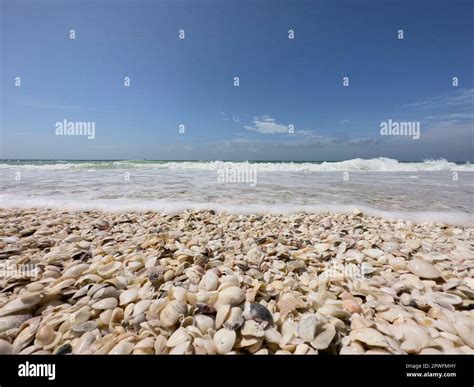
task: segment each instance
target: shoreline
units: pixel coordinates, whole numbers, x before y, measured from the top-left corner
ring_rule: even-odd
[[[186,201],[178,202],[158,200],[148,201],[141,201],[131,204],[129,199],[100,200],[95,199],[89,203],[71,199],[67,200],[55,199],[46,200],[36,199],[35,205],[22,198],[12,202],[6,207],[0,206],[0,211],[25,211],[32,210],[36,211],[46,210],[75,213],[80,212],[112,214],[120,215],[129,213],[142,214],[153,212],[164,215],[177,215],[190,212],[213,212],[219,214],[250,216],[258,216],[267,215],[276,216],[311,215],[322,216],[347,215],[360,214],[366,217],[376,218],[382,221],[397,222],[412,222],[418,224],[432,223],[468,227],[474,227],[474,213],[446,211],[393,211],[375,208],[364,205],[340,205],[328,204],[324,205],[280,204],[257,204],[197,203]]]
[[[270,214],[238,215],[205,211],[165,215],[154,212],[115,213],[91,211],[74,212],[49,209],[0,209],[0,290],[0,353],[91,353],[144,354],[173,353],[342,354],[356,353],[379,354],[429,354],[433,353],[474,354],[474,342],[470,333],[474,327],[474,254],[472,244],[474,228],[436,223],[417,224],[409,221],[391,221],[362,214],[308,214],[274,215]],[[37,269],[34,274],[20,270],[25,267]]]

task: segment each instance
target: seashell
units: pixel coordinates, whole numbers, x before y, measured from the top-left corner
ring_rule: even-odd
[[[350,346],[343,346],[340,351],[339,353],[342,355],[361,354],[365,353],[365,349],[364,348],[361,344],[357,342],[353,342]]]
[[[130,342],[126,341],[121,341],[112,348],[109,353],[111,355],[130,355],[134,348],[134,344]]]
[[[204,290],[207,291],[213,291],[217,289],[219,283],[219,279],[216,273],[212,270],[208,270],[204,275],[201,280],[199,284],[199,288]]]
[[[6,341],[7,340],[0,339],[0,355],[11,354],[13,353],[13,345]]]
[[[46,349],[52,348],[59,342],[60,338],[60,334],[56,333],[53,329],[49,324],[45,324],[44,326],[37,331],[36,336],[35,344]]]
[[[178,328],[169,338],[167,341],[166,346],[169,347],[175,347],[180,345],[186,342],[190,341],[191,337],[189,336],[184,328]]]
[[[345,259],[345,260],[354,261],[358,263],[360,263],[362,262],[364,258],[364,254],[357,250],[351,249],[349,250],[347,250],[344,255]]]
[[[119,290],[112,286],[104,286],[106,287],[102,287],[93,293],[92,298],[97,299],[101,298],[104,299],[110,297],[114,298],[118,298],[120,293]]]
[[[376,259],[383,255],[383,251],[379,249],[366,249],[362,251],[365,255],[370,257]]]
[[[197,326],[200,331],[204,334],[208,333],[209,330],[214,329],[214,320],[212,317],[205,315],[201,314],[194,316],[196,326]]]
[[[429,295],[430,299],[438,304],[442,306],[454,305],[458,305],[462,303],[462,298],[454,294],[450,293],[436,292],[434,292]]]
[[[231,308],[231,306],[227,304],[220,306],[217,310],[215,322],[216,329],[220,329],[224,322],[227,318],[230,312]]]
[[[0,317],[19,312],[29,310],[36,306],[41,302],[42,296],[37,293],[28,294],[24,294],[14,299],[5,305],[0,309]]]
[[[404,270],[406,269],[407,265],[404,259],[403,259],[399,257],[391,257],[393,258],[389,258],[388,262],[389,264],[395,271]]]
[[[295,350],[293,353],[293,354],[298,355],[302,355],[306,354],[309,350],[310,348],[307,344],[303,343],[298,345],[297,345]]]
[[[102,277],[108,277],[112,276],[115,272],[121,268],[122,266],[121,262],[114,261],[102,266],[97,269],[97,273]]]
[[[241,330],[241,334],[245,336],[259,337],[263,337],[265,336],[265,332],[263,327],[255,321],[253,320],[246,320]]]
[[[133,315],[132,316],[134,317],[140,314],[145,312],[150,307],[152,300],[142,300],[135,304],[133,311]]]
[[[275,344],[279,345],[280,344],[282,340],[282,336],[280,332],[275,328],[273,327],[264,330],[265,335],[265,339],[268,343]]]
[[[336,330],[334,326],[330,324],[328,324],[322,332],[318,334],[314,340],[310,343],[312,347],[318,350],[322,350],[327,349],[334,338],[336,334]]]
[[[421,278],[429,279],[433,279],[441,277],[441,272],[432,264],[422,259],[418,258],[414,258],[408,262],[407,269],[414,274]]]
[[[171,355],[177,355],[188,354],[192,353],[192,349],[191,342],[189,341],[187,341],[171,349],[172,350],[168,353]]]
[[[384,336],[380,332],[375,329],[371,328],[364,328],[351,331],[349,336],[352,340],[356,340],[364,343],[370,346],[377,347],[388,347],[388,344]]]
[[[133,354],[154,354],[154,349],[155,339],[150,337],[148,337],[141,340],[135,345],[133,350]]]
[[[400,349],[408,353],[419,353],[423,348],[436,345],[425,329],[418,326],[414,326],[407,324],[402,324],[397,327],[402,331],[403,337],[403,341],[401,345]]]
[[[318,317],[314,314],[305,315],[299,322],[297,331],[298,336],[306,342],[310,342],[314,340],[316,335],[316,330],[321,323]]]
[[[287,315],[299,308],[304,307],[304,302],[299,298],[292,292],[287,292],[280,295],[277,305],[281,314],[283,320],[287,317]]]
[[[102,310],[113,309],[117,307],[118,303],[117,299],[112,297],[102,299],[92,304],[92,308],[95,309]]]
[[[182,302],[186,302],[187,298],[187,291],[185,288],[181,287],[172,287],[169,292],[169,295],[171,299],[177,300]]]
[[[473,319],[466,316],[463,316],[458,314],[452,324],[462,341],[469,347],[474,349],[474,324]]]
[[[196,338],[193,342],[194,349],[196,354],[215,354],[217,353],[217,349],[215,344],[213,340],[209,340],[201,338]]]
[[[70,278],[62,281],[53,286],[49,292],[51,294],[58,294],[62,292],[66,289],[73,286],[75,284],[76,280],[72,278]]]
[[[219,292],[217,300],[214,306],[217,310],[221,305],[226,305],[235,306],[241,304],[245,299],[245,292],[240,288],[236,286],[231,286],[224,289]]]
[[[17,314],[13,315],[1,317],[0,318],[0,333],[2,333],[6,331],[11,329],[18,328],[26,321],[30,319],[33,316],[29,314],[21,314],[15,315]]]
[[[165,336],[161,335],[160,335],[156,338],[155,342],[154,347],[155,354],[162,354],[167,353],[167,349],[166,346],[167,340]]]
[[[286,319],[283,323],[281,327],[282,339],[282,344],[286,344],[290,342],[290,341],[299,334],[297,332],[298,328],[298,324],[294,321],[290,319]]]
[[[359,304],[355,300],[351,299],[346,299],[342,301],[342,304],[345,310],[346,310],[350,313],[361,313],[362,311],[362,309]]]
[[[216,346],[217,352],[220,354],[224,354],[229,353],[232,349],[235,343],[236,339],[236,332],[232,330],[229,330],[225,328],[222,328],[215,333],[213,339]]]
[[[170,327],[176,324],[179,320],[179,318],[187,312],[186,304],[183,303],[177,300],[173,300],[166,305],[163,309],[160,314],[160,321],[162,325],[166,327]]]
[[[89,349],[94,341],[96,340],[96,336],[93,333],[89,332],[85,332],[80,338],[77,343],[74,344],[72,352],[75,354],[83,354],[90,353]]]
[[[243,310],[238,307],[234,307],[230,310],[230,314],[229,316],[226,320],[224,324],[224,327],[230,330],[235,330],[237,329],[243,324],[244,320],[242,316],[242,311]]]
[[[97,328],[97,322],[95,321],[86,321],[79,324],[73,326],[72,329],[73,332],[88,332],[92,331]]]
[[[122,292],[119,297],[119,305],[125,305],[135,301],[138,297],[138,290],[136,289],[129,289]]]
[[[71,277],[75,278],[79,277],[82,273],[89,269],[89,265],[85,263],[81,263],[83,264],[77,264],[70,267],[66,270],[64,271],[63,276],[65,278]]]
[[[317,243],[313,245],[314,250],[318,253],[320,254],[330,249],[331,245],[332,244],[326,243]]]
[[[78,325],[89,320],[91,316],[91,312],[89,307],[87,306],[82,307],[82,308],[70,315],[70,321],[72,325]]]
[[[258,322],[266,322],[270,324],[274,323],[273,322],[273,317],[269,310],[264,306],[258,303],[252,303],[250,304],[249,313],[249,318],[254,320]]]

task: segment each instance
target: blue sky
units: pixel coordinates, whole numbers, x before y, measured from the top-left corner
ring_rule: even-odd
[[[474,6],[472,1],[248,1],[22,1],[2,0],[1,93],[1,158],[118,159],[231,159],[274,160],[335,160],[386,156],[402,160],[445,159],[458,161],[473,160],[474,96]],[[401,122],[420,121],[421,139],[415,140],[407,136],[380,136],[380,123],[389,119]],[[95,140],[82,136],[55,136],[55,123],[64,120],[95,123]],[[185,30],[185,40],[178,39],[179,29]],[[288,29],[295,31],[295,39],[288,39]],[[349,76],[349,87],[343,87],[342,79]],[[123,80],[129,76],[132,84],[125,88]],[[185,134],[178,133],[179,124],[185,124]],[[76,39],[68,39],[71,28],[75,30]],[[397,32],[404,30],[404,40],[397,39]],[[15,77],[21,77],[21,87],[15,86]],[[240,87],[233,86],[236,75],[240,80]],[[451,80],[459,77],[459,85],[454,87]],[[289,124],[294,125],[294,133],[287,133]]]

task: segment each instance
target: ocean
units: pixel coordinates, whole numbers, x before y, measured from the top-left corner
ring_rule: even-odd
[[[402,162],[388,158],[356,159],[337,162],[305,162],[157,161],[132,160],[128,161],[74,161],[6,160],[0,161],[0,208],[39,208],[46,207],[70,210],[99,210],[116,212],[153,210],[168,213],[176,213],[185,210],[200,210],[209,209],[241,214],[258,213],[286,214],[300,212],[351,212],[357,209],[369,215],[381,216],[389,220],[402,219],[424,222],[435,221],[459,224],[473,224],[474,165],[437,160],[418,162]]]

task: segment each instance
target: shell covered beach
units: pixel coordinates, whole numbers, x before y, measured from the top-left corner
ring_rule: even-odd
[[[390,221],[356,212],[349,214],[237,215],[207,211],[165,215],[155,212],[137,213],[73,212],[45,209],[0,209],[0,354],[294,354],[474,354],[474,227],[435,223],[414,223],[407,221]]]

